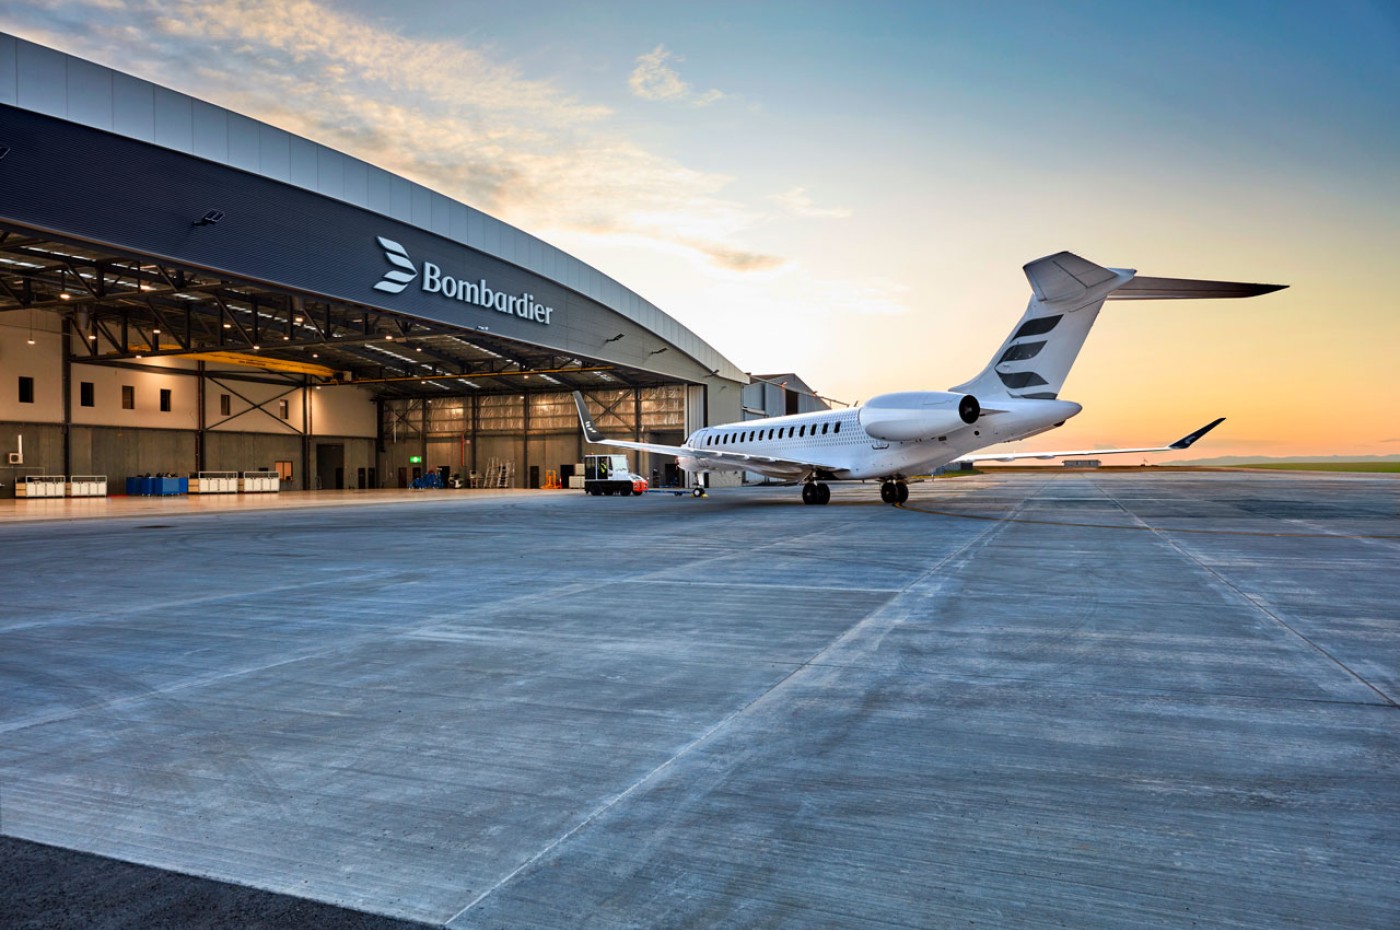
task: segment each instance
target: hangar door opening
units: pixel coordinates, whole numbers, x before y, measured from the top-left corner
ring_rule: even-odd
[[[531,487],[533,474],[541,484],[551,474],[562,482],[582,462],[586,449],[572,396],[566,392],[543,392],[527,394],[464,395],[384,400],[380,468],[390,473],[414,467],[413,457],[418,456],[434,467],[448,463],[451,473],[459,473],[466,487]],[[680,445],[686,434],[686,387],[681,385],[583,390],[598,428],[615,438]],[[629,468],[643,476],[664,481],[673,457],[629,452]],[[672,481],[681,477],[671,469]]]
[[[345,448],[343,444],[318,444],[316,450],[317,483],[320,488],[342,490],[345,486],[344,464],[345,458]]]

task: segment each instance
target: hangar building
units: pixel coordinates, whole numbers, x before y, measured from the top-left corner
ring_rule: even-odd
[[[569,391],[584,391],[601,429],[620,437],[675,444],[701,425],[740,419],[745,373],[675,319],[596,269],[525,232],[400,176],[241,114],[13,36],[0,34],[0,454],[0,495],[13,495],[15,481],[31,474],[106,475],[116,490],[132,474],[277,470],[286,489],[406,486],[419,472],[442,469],[514,487],[537,486],[548,472],[581,460],[584,445]],[[648,475],[665,464],[645,454],[633,467]]]

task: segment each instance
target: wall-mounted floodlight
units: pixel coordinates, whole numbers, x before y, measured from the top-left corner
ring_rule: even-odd
[[[210,210],[204,214],[202,218],[192,224],[195,227],[210,226],[218,223],[226,216],[222,210]]]
[[[477,330],[484,332],[489,332],[489,326],[483,325],[477,325]]]
[[[652,351],[647,354],[650,356],[655,356],[668,351],[668,347],[664,347]]]
[[[606,344],[618,341],[625,337],[625,333],[621,333],[604,340],[604,344]]]
[[[6,146],[0,145],[0,159],[2,159],[8,155],[10,151],[10,147]]]

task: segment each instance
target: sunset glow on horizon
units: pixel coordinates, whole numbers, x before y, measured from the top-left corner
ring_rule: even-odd
[[[577,256],[653,302],[747,371],[794,371],[824,395],[851,403],[888,391],[949,388],[979,372],[1019,318],[1031,293],[1020,266],[1061,249],[1145,275],[1283,284],[1287,290],[1243,300],[1115,302],[1106,305],[1063,391],[1086,409],[1065,427],[1013,447],[1017,451],[1166,443],[1221,415],[1228,421],[1186,456],[1400,456],[1400,302],[1391,278],[1400,246],[1400,8],[1388,3],[788,3],[396,3],[245,0],[56,0],[6,5],[0,29],[216,103],[384,167],[506,221]]]

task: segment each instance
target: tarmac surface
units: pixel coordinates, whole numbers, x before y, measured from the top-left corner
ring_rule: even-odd
[[[903,509],[878,503],[878,486],[835,486],[830,506],[802,506],[795,487],[715,491],[710,498],[591,498],[576,492],[385,492],[280,496],[248,508],[178,499],[3,503],[0,536],[0,927],[410,927],[412,922],[453,928],[774,927],[1375,928],[1400,926],[1400,482],[1394,476],[1147,471],[1010,473],[920,483]]]

